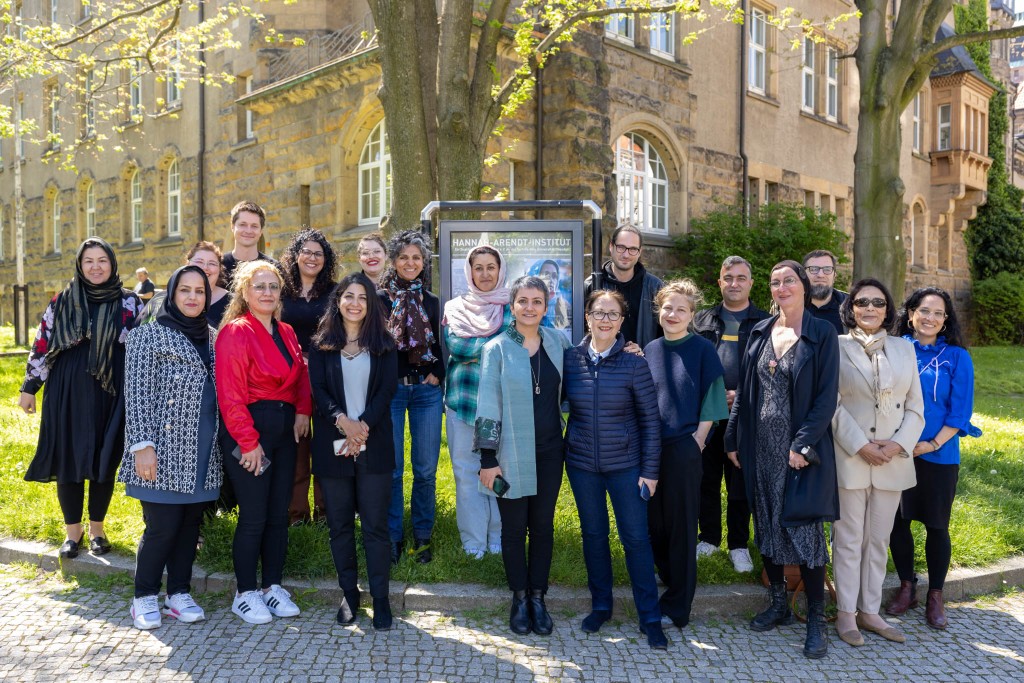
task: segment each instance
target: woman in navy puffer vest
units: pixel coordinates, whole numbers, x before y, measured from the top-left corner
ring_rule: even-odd
[[[583,620],[582,629],[589,633],[597,632],[612,613],[612,573],[606,496],[611,499],[630,577],[640,625],[652,648],[664,649],[668,644],[662,630],[652,548],[648,537],[647,498],[656,490],[660,464],[661,436],[657,394],[646,360],[640,355],[624,352],[625,340],[619,332],[627,305],[620,292],[598,290],[587,300],[587,320],[592,334],[565,353],[563,385],[570,409],[566,440],[566,469],[580,516],[584,555],[592,597],[592,612]]]

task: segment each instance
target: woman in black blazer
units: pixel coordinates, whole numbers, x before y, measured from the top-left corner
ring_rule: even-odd
[[[828,550],[822,522],[838,519],[838,490],[831,424],[837,405],[839,370],[839,349],[834,327],[812,316],[806,308],[810,300],[810,284],[803,267],[794,261],[782,261],[772,269],[770,279],[771,294],[781,313],[755,325],[741,361],[740,383],[724,438],[729,459],[741,470],[754,518],[755,536],[770,583],[771,606],[751,620],[750,629],[763,632],[792,622],[793,617],[787,605],[784,564],[799,565],[808,601],[807,630],[804,653],[809,658],[822,658],[827,652],[824,615],[824,587]]]
[[[318,329],[309,358],[309,369],[316,409],[313,416],[312,472],[322,484],[332,554],[344,595],[336,617],[339,624],[353,623],[359,604],[355,534],[355,513],[360,515],[370,592],[373,600],[373,628],[383,631],[392,626],[389,592],[390,551],[388,525],[392,477],[395,462],[390,405],[397,386],[397,355],[394,342],[385,325],[385,311],[372,283],[362,272],[346,276],[335,288]]]

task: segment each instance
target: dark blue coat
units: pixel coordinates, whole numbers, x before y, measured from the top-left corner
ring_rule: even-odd
[[[586,336],[579,345],[566,350],[564,362],[563,390],[569,404],[569,417],[566,435],[566,466],[593,472],[611,472],[638,466],[642,477],[655,479],[659,477],[661,443],[660,419],[655,386],[646,360],[641,356],[623,352],[624,339],[620,333],[609,355],[596,364],[591,361],[589,353],[590,335]]]
[[[815,317],[806,309],[802,318],[801,335],[795,346],[794,366],[790,389],[791,450],[799,452],[806,446],[813,450],[820,462],[800,470],[789,470],[781,519],[767,521],[789,527],[839,519],[838,488],[831,423],[837,406],[839,373],[839,351],[838,338],[832,325]],[[756,448],[761,390],[756,364],[764,345],[771,342],[771,330],[779,316],[774,316],[757,324],[752,330],[741,364],[740,383],[725,434],[725,447],[728,452],[737,451],[748,500],[753,501],[756,485]],[[788,454],[775,454],[768,457],[788,457]]]

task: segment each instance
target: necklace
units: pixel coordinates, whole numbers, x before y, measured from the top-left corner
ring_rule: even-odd
[[[540,395],[540,382],[539,378],[540,366],[539,368],[540,362],[539,358],[540,352],[539,349],[530,360],[530,365],[534,388],[534,395]],[[534,359],[536,359],[536,370],[534,366]]]
[[[348,344],[356,343],[358,348],[353,352],[347,352],[343,347],[340,351],[340,355],[346,360],[352,360],[356,358],[363,353],[364,349],[358,346],[358,339],[352,339],[354,340],[349,340]]]

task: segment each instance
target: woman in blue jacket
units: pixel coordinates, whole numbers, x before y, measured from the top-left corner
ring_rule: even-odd
[[[665,649],[668,643],[662,630],[652,550],[647,527],[647,500],[658,486],[660,452],[660,436],[658,406],[651,373],[642,356],[624,352],[625,340],[620,331],[628,306],[622,294],[613,290],[592,292],[585,307],[590,333],[580,344],[566,351],[564,388],[569,404],[569,419],[566,437],[566,469],[580,518],[584,556],[592,598],[592,611],[582,622],[583,632],[596,633],[612,614],[613,584],[606,497],[610,497],[630,576],[641,629],[652,648]]]
[[[649,343],[644,350],[653,378],[659,413],[659,446],[661,454],[661,476],[658,491],[651,499],[648,512],[651,542],[657,567],[666,589],[660,600],[661,612],[677,626],[682,628],[688,624],[697,578],[697,549],[702,455],[713,422],[728,417],[723,367],[713,344],[699,335],[691,332],[691,323],[701,300],[700,289],[691,280],[681,280],[664,285],[655,296],[654,302],[664,336]]]

